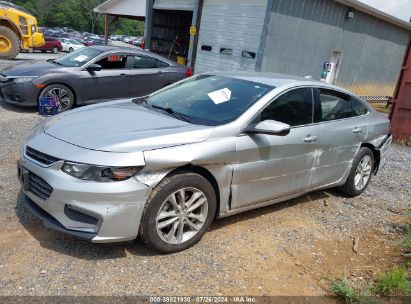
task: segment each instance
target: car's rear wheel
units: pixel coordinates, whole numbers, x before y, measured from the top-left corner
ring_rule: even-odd
[[[351,170],[345,184],[339,188],[340,192],[350,197],[354,197],[359,195],[364,192],[371,180],[372,174],[374,170],[374,156],[373,151],[366,147],[361,147],[358,153],[355,157],[353,161]]]
[[[216,211],[216,195],[213,187],[207,179],[200,175],[192,172],[184,172],[166,178],[154,190],[148,201],[143,214],[140,227],[140,235],[143,241],[150,247],[156,250],[166,253],[172,253],[182,251],[196,244],[202,237],[212,222]]]
[[[55,45],[55,48],[54,46],[52,50],[53,54],[58,54],[59,52],[58,46],[57,48]]]
[[[58,103],[58,112],[63,112],[68,110],[71,109],[74,104],[75,98],[73,93],[71,89],[66,86],[62,84],[51,84],[44,88],[41,92],[39,96],[39,101],[43,98],[48,97],[52,97],[56,99]]]
[[[74,49],[70,47],[69,50],[70,53],[74,51]]]

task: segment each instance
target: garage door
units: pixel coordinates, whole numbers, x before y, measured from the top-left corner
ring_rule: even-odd
[[[260,39],[264,22],[268,0],[204,0],[199,35],[197,54],[195,65],[195,72],[200,73],[208,71],[223,70],[238,70],[255,71],[256,62],[258,49],[260,44]]]

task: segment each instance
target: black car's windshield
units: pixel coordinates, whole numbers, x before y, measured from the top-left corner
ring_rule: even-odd
[[[60,58],[55,60],[54,62],[60,65],[70,67],[78,67],[82,66],[98,55],[99,55],[103,52],[101,51],[96,49],[90,48],[83,48],[81,49],[73,52],[61,57]]]
[[[169,113],[174,112],[189,118],[190,122],[195,124],[215,126],[225,124],[233,121],[241,115],[252,105],[258,100],[274,88],[268,85],[234,78],[212,75],[200,75],[191,78],[174,86],[151,95],[146,100],[148,105],[156,109],[160,107],[167,110]]]

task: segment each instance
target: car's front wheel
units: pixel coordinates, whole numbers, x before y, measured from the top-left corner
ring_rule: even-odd
[[[47,86],[41,91],[41,92],[39,96],[39,101],[43,98],[47,97],[50,98],[50,97],[55,98],[55,99],[58,103],[58,112],[63,112],[68,110],[71,109],[74,104],[75,97],[71,89],[66,86],[62,84],[51,84]]]
[[[364,192],[368,185],[371,180],[372,175],[374,171],[374,155],[371,149],[365,147],[361,147],[359,151],[355,157],[353,161],[351,170],[345,184],[339,188],[340,192],[350,197],[354,197],[359,195]]]
[[[53,47],[52,52],[54,54],[58,54],[59,52],[59,51],[58,47],[54,46],[56,47]]]
[[[74,51],[75,50],[71,47],[70,46],[69,51],[70,53]]]
[[[216,211],[216,195],[213,187],[207,179],[200,175],[193,172],[183,172],[166,178],[155,188],[146,205],[142,218],[140,228],[140,235],[143,241],[150,247],[164,253],[172,253],[182,251],[196,244],[202,237],[212,222]]]

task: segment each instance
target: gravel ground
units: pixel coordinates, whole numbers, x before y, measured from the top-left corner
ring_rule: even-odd
[[[409,221],[406,215],[411,207],[411,148],[394,145],[390,152],[387,167],[374,178],[368,189],[362,196],[351,199],[345,198],[332,191],[320,191],[276,205],[216,221],[200,243],[191,249],[172,255],[160,255],[147,249],[139,241],[121,244],[92,244],[66,237],[43,228],[39,222],[16,204],[16,199],[19,188],[15,165],[21,145],[29,129],[40,119],[33,109],[18,108],[0,102],[0,270],[0,295],[220,295],[323,295],[329,293],[329,279],[340,276],[344,274],[357,280],[366,280],[382,269],[389,268],[400,259],[399,252],[393,244]],[[353,238],[359,239],[358,254],[352,251]]]

